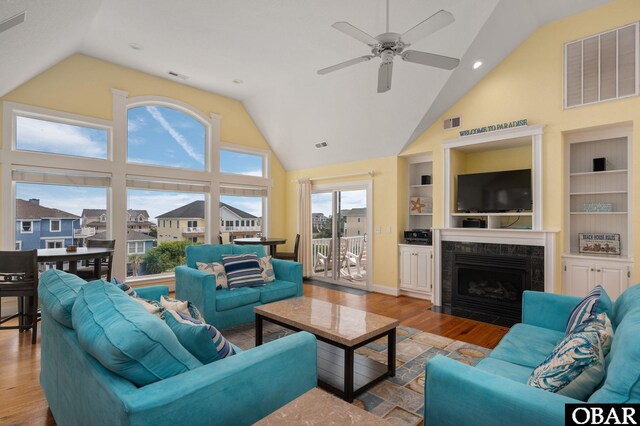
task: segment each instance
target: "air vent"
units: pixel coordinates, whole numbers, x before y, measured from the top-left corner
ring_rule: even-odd
[[[457,117],[449,118],[444,120],[443,122],[443,126],[444,130],[446,130],[453,129],[461,127],[461,117],[459,116]]]
[[[185,80],[189,78],[188,76],[181,74],[178,73],[173,71],[168,71],[168,74],[172,76],[173,77],[179,78],[183,80]]]
[[[327,147],[328,145],[326,141],[321,141],[323,142],[317,143],[315,144],[315,148],[317,149],[321,149]]]
[[[24,11],[20,13],[1,22],[0,23],[0,33],[1,33],[10,29],[11,28],[24,22],[26,17],[26,11]]]

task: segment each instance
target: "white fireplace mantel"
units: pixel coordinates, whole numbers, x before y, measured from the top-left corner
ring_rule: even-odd
[[[500,229],[454,228],[434,229],[433,237],[435,281],[434,290],[432,298],[434,305],[441,306],[441,287],[442,283],[441,276],[442,261],[441,256],[441,241],[448,241],[474,243],[486,243],[519,245],[540,246],[544,247],[544,286],[545,292],[555,292],[556,234],[560,231],[554,230]]]

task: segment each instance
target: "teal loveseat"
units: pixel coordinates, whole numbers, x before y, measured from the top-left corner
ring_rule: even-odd
[[[569,314],[581,298],[541,292],[526,291],[523,296],[523,322],[512,327],[489,356],[472,367],[442,356],[437,356],[427,362],[425,389],[425,425],[477,425],[481,424],[502,425],[564,425],[565,404],[583,402],[574,399],[529,386],[527,381],[532,372],[547,356],[564,336]],[[640,403],[640,344],[638,338],[640,334],[640,284],[626,290],[613,304],[613,312],[607,312],[615,330],[611,350],[605,359],[606,367],[606,376],[599,388],[588,399],[588,403]]]
[[[171,331],[163,321],[149,313],[140,305],[111,283],[100,281],[86,282],[77,276],[54,270],[41,274],[39,289],[42,310],[41,365],[40,382],[56,423],[61,426],[72,425],[250,425],[316,386],[316,338],[308,333],[297,333],[246,351],[234,347],[236,355],[203,365],[182,347]],[[163,374],[164,364],[158,370],[157,363],[164,360],[162,348],[138,349],[138,342],[149,341],[159,342],[161,334],[165,347],[173,345],[169,363],[179,358],[189,364],[188,370],[168,377],[155,377],[150,384],[137,385],[126,377],[134,368],[144,373]],[[166,286],[136,289],[139,296],[152,299],[168,294]],[[155,326],[143,332],[137,328],[131,333],[129,324],[142,322]],[[120,361],[104,366],[104,359],[119,361],[124,355],[131,359],[124,373]],[[131,351],[115,350],[109,344],[116,340],[125,341]],[[111,334],[95,327],[99,320]]]
[[[235,325],[254,321],[255,315],[253,310],[255,306],[302,295],[302,264],[295,262],[277,259],[272,259],[273,266],[276,280],[262,286],[241,288],[232,290],[226,289],[216,289],[216,281],[215,276],[197,269],[197,262],[206,263],[216,262],[220,263],[223,255],[235,254],[254,253],[260,258],[266,256],[262,246],[243,246],[230,244],[218,245],[200,245],[186,246],[186,265],[178,266],[175,270],[176,288],[176,297],[181,300],[189,300],[198,308],[210,323],[220,329],[228,328]]]

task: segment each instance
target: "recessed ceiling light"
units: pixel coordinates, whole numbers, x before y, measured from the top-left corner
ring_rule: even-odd
[[[238,84],[242,84],[243,82],[243,80],[238,78],[231,80],[234,82],[232,83]]]
[[[137,43],[129,43],[129,47],[134,50],[142,50],[143,48],[143,46]]]
[[[473,64],[473,69],[475,70],[479,68],[483,65],[483,59],[477,59]]]

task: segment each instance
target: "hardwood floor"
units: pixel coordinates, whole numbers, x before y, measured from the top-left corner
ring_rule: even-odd
[[[494,348],[509,328],[493,325],[433,312],[426,310],[432,305],[428,301],[402,296],[396,297],[375,293],[360,295],[343,292],[311,285],[305,284],[304,294],[311,297],[399,319],[401,324],[428,332],[490,348]],[[40,361],[40,335],[35,345],[31,345],[31,332],[19,333],[15,330],[0,330],[0,398],[2,402],[0,410],[0,424],[15,425],[55,425],[39,383]]]

